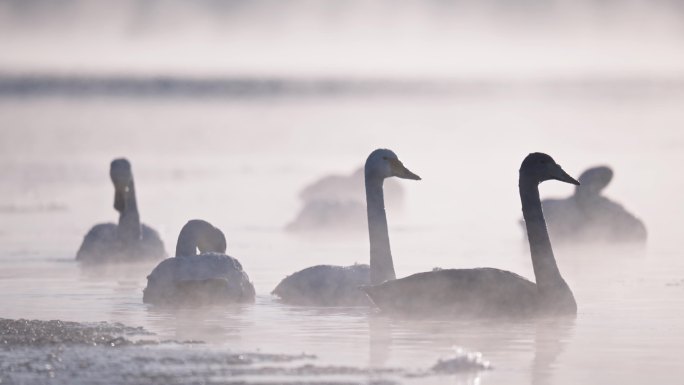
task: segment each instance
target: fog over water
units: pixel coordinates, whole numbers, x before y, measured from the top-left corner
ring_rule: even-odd
[[[129,0],[116,2],[68,0],[57,3],[45,0],[23,1],[0,1],[0,42],[10,54],[0,57],[0,69],[21,72],[126,72],[153,74],[163,73],[196,75],[209,74],[285,75],[391,76],[520,77],[596,75],[610,77],[637,74],[664,76],[681,75],[684,60],[681,1],[628,1],[562,0],[549,2],[529,1],[371,1],[196,1],[165,0],[152,2]]]
[[[263,77],[294,83],[294,88],[262,89],[256,94],[196,92],[196,88],[156,86],[142,98],[135,90],[117,93],[97,86],[84,93],[49,85],[28,96],[0,86],[0,317],[87,322],[119,322],[151,331],[153,340],[204,340],[207,345],[125,348],[110,351],[67,348],[64,361],[89,356],[106,378],[125,357],[166,355],[203,373],[216,354],[251,352],[316,355],[312,365],[355,367],[359,372],[289,375],[242,374],[222,380],[273,383],[288,381],[346,383],[388,382],[489,384],[670,383],[683,376],[679,355],[684,342],[684,261],[681,257],[682,175],[678,166],[684,163],[684,89],[681,76],[684,62],[679,2],[608,3],[557,1],[553,5],[455,2],[277,2],[119,2],[117,6],[75,1],[58,3],[0,1],[0,43],[14,54],[0,56],[2,79],[23,79],[37,75],[42,86],[57,78],[90,84],[121,77],[141,81],[165,75],[173,80],[248,79],[242,87],[251,91]],[[644,221],[649,237],[645,246],[569,245],[554,247],[560,270],[577,297],[577,319],[489,320],[398,320],[366,308],[326,308],[283,306],[268,294],[286,274],[320,263],[345,265],[369,262],[368,240],[366,232],[307,236],[282,230],[301,208],[300,189],[323,174],[349,174],[377,147],[391,148],[422,181],[398,180],[404,192],[402,208],[387,205],[390,237],[397,277],[441,268],[497,267],[535,278],[518,221],[521,215],[517,183],[519,164],[530,151],[548,152],[574,178],[593,164],[608,164],[616,174],[604,193]],[[108,163],[121,155],[131,160],[142,221],[158,230],[170,254],[185,221],[200,217],[225,231],[229,254],[239,259],[256,287],[256,304],[222,308],[169,310],[142,304],[142,290],[153,265],[84,270],[73,259],[83,236],[93,224],[117,220]],[[457,348],[482,353],[494,370],[420,377],[398,372],[368,373],[367,367],[423,372]],[[542,198],[568,196],[573,186],[550,180],[540,186]],[[325,87],[301,89],[298,84],[327,80],[358,85],[336,93]],[[56,383],[78,383],[77,372],[56,370]],[[18,357],[43,357],[52,350],[40,347],[23,349]],[[46,372],[21,373],[32,383],[44,381]],[[159,367],[140,365],[128,370],[144,374]],[[0,373],[0,379],[18,382],[9,372]],[[186,353],[205,357],[193,362]]]

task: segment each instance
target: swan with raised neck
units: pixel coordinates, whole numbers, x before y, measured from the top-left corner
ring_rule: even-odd
[[[124,242],[135,242],[140,240],[142,236],[142,229],[135,191],[135,186],[130,162],[124,158],[120,158],[112,161],[110,167],[110,176],[115,188],[114,208],[119,212],[118,233],[119,238]]]
[[[577,306],[571,290],[561,275],[555,260],[544,218],[539,195],[538,186],[541,182],[553,179],[577,185],[577,181],[568,175],[550,156],[540,153],[533,153],[528,155],[522,163],[519,174],[519,190],[530,246],[530,252],[536,280],[536,284],[514,273],[498,269],[488,268],[466,269],[447,269],[415,274],[405,278],[363,288],[376,305],[385,311],[415,316],[447,315],[452,316],[528,316],[542,314],[565,315],[576,314]]]
[[[76,259],[87,263],[130,262],[145,260],[156,260],[165,258],[167,255],[162,242],[157,232],[141,222],[136,197],[134,179],[130,162],[124,158],[117,158],[110,163],[110,177],[115,189],[114,204],[115,210],[119,212],[118,224],[111,223],[99,224],[93,227],[86,235],[82,244],[77,253]]]
[[[579,182],[570,176],[548,155],[541,153],[532,153],[526,157],[521,166],[519,174],[519,189],[523,215],[527,232],[537,289],[540,296],[540,304],[542,308],[553,308],[566,309],[574,313],[577,307],[574,297],[569,287],[561,275],[556,262],[543,213],[538,187],[541,182],[553,179],[580,186]]]
[[[370,265],[335,266],[327,265],[318,265],[296,272],[282,280],[272,293],[286,303],[329,306],[344,305],[368,305],[368,300],[359,287],[371,283],[379,283],[396,278],[390,248],[386,213],[384,204],[383,183],[386,178],[395,177],[405,179],[420,180],[420,177],[406,168],[393,151],[386,149],[376,149],[368,157],[364,167],[370,251]]]
[[[613,170],[607,166],[595,166],[584,171],[577,180],[582,184],[575,187],[575,194],[563,199],[544,199],[542,203],[549,231],[554,241],[567,245],[582,243],[592,244],[597,243],[603,246],[612,246],[616,244],[625,244],[640,245],[647,241],[648,233],[644,222],[620,204],[603,195],[602,192],[611,181],[613,177]]]
[[[388,280],[396,279],[390,245],[387,218],[384,203],[383,184],[385,179],[392,176],[407,179],[420,180],[419,176],[408,170],[391,150],[383,149],[377,149],[370,154],[365,165],[365,181],[370,251],[370,284],[378,284]]]

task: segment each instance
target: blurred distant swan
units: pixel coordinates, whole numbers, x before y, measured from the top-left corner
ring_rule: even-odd
[[[558,270],[546,227],[539,196],[538,185],[543,181],[554,179],[578,185],[577,181],[568,175],[549,155],[534,152],[525,158],[519,171],[519,188],[523,212],[528,233],[536,284],[512,272],[491,268],[463,269],[447,269],[415,274],[408,277],[364,288],[375,304],[382,310],[417,316],[445,315],[452,316],[530,316],[540,314],[560,315],[564,314],[575,315],[577,308],[573,294]]]
[[[255,302],[255,289],[238,260],[225,254],[226,240],[223,233],[205,220],[191,220],[182,229],[179,235],[175,257],[164,260],[147,276],[148,282],[143,295],[143,302],[155,304],[183,304],[236,303]],[[197,248],[201,254],[197,256]]]
[[[545,199],[542,204],[550,233],[554,240],[572,242],[580,241],[609,242],[645,242],[647,237],[647,232],[643,222],[627,211],[620,205],[601,195],[601,191],[609,184],[613,176],[613,171],[604,165],[587,169],[579,178],[581,185],[576,187],[575,194],[565,199]]]
[[[130,162],[124,158],[112,160],[110,168],[110,176],[115,188],[114,208],[120,213],[118,225],[113,223],[98,224],[87,233],[77,253],[76,259],[85,263],[131,262],[149,260],[159,260],[167,256],[164,246],[157,232],[148,226],[141,223],[137,207],[134,182]]]
[[[325,265],[313,266],[297,272],[282,280],[272,293],[277,296],[284,302],[293,304],[325,306],[369,305],[368,298],[358,287],[371,283],[375,284],[396,278],[390,248],[386,215],[384,204],[383,183],[385,179],[394,176],[405,179],[421,180],[418,176],[407,169],[399,160],[395,153],[386,149],[379,149],[372,152],[367,159],[364,172],[366,193],[368,226],[370,242],[370,266],[358,264],[348,267]]]
[[[364,168],[360,167],[349,175],[328,175],[317,180],[303,189],[299,195],[304,205],[295,219],[286,226],[286,230],[294,232],[336,230],[357,230],[366,226],[366,210],[364,196]],[[403,198],[403,190],[401,185],[392,180],[387,180],[384,186],[385,202],[391,205],[395,205],[401,202]]]

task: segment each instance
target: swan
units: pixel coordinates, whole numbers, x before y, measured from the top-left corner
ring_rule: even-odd
[[[280,298],[282,302],[301,305],[334,306],[357,305],[370,305],[369,301],[365,294],[358,288],[362,285],[377,284],[396,278],[390,248],[387,221],[384,204],[383,183],[385,179],[394,176],[404,179],[420,180],[419,176],[408,170],[393,151],[386,149],[376,149],[368,156],[364,169],[368,226],[370,245],[370,266],[365,264],[356,264],[348,267],[325,265],[318,265],[296,272],[282,280],[271,293]]]
[[[300,192],[299,197],[303,203],[303,207],[292,221],[286,225],[285,230],[292,232],[298,232],[336,230],[357,230],[366,226],[366,210],[364,198],[364,167],[360,167],[348,175],[339,175],[335,174],[324,176],[307,186]],[[384,186],[385,201],[391,206],[401,204],[404,193],[401,185],[393,180],[387,180]]]
[[[190,220],[183,227],[178,238],[175,257],[166,259],[158,264],[147,277],[148,282],[143,294],[143,302],[153,304],[195,304],[218,303],[253,303],[255,299],[255,289],[238,260],[225,254],[226,240],[222,232],[208,222],[201,220]],[[195,253],[199,249],[200,254]]]
[[[570,242],[574,241],[593,242],[646,242],[647,232],[644,223],[625,209],[619,204],[601,195],[602,190],[609,184],[613,176],[613,170],[606,166],[597,166],[588,169],[582,173],[578,179],[581,185],[577,186],[573,195],[565,199],[545,199],[542,204],[550,233],[556,240]]]
[[[86,235],[76,255],[77,260],[86,263],[131,262],[147,260],[159,260],[167,257],[163,243],[156,231],[147,225],[141,223],[136,200],[134,181],[130,162],[123,157],[112,161],[110,167],[110,176],[115,188],[114,208],[120,213],[118,224],[110,223],[99,224],[90,229]]]
[[[548,155],[541,153],[531,153],[523,160],[519,173],[519,188],[524,218],[527,229],[536,284],[514,273],[494,268],[449,269],[420,273],[403,278],[363,288],[375,304],[383,311],[422,316],[440,315],[459,316],[530,316],[540,314],[576,314],[577,307],[573,294],[558,270],[545,223],[538,188],[539,183],[552,179],[578,185],[577,181],[570,176]]]

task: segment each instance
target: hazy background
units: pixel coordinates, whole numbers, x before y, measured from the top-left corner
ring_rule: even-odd
[[[163,1],[0,1],[0,312],[0,317],[122,322],[146,327],[164,338],[207,340],[223,348],[318,354],[323,363],[426,368],[456,345],[484,353],[497,369],[485,375],[458,379],[462,383],[619,383],[670,382],[683,374],[678,358],[684,339],[681,320],[684,298],[681,219],[684,153],[684,3],[671,1]],[[574,177],[593,164],[609,164],[616,175],[605,193],[646,222],[650,239],[644,248],[555,248],[561,270],[578,299],[578,320],[559,324],[533,320],[511,324],[442,321],[415,323],[380,318],[367,309],[326,310],[282,306],[268,294],[284,275],[318,263],[348,264],[368,261],[367,235],[308,237],[282,231],[300,208],[299,189],[326,173],[351,173],[377,147],[390,147],[423,181],[400,181],[406,192],[404,208],[388,207],[391,243],[398,277],[434,268],[490,266],[508,269],[533,279],[529,256],[522,241],[516,171],[525,155],[535,150],[549,153]],[[178,231],[189,218],[204,218],[227,232],[229,254],[238,257],[256,285],[258,305],[200,315],[160,311],[140,303],[148,268],[133,272],[92,275],[80,270],[73,259],[84,234],[95,223],[116,220],[108,162],[121,155],[132,161],[142,221],[159,230],[169,252],[173,252]],[[541,185],[542,197],[570,195],[572,187],[552,180]]]
[[[425,1],[390,0],[372,1],[280,1],[202,0],[198,1],[162,0],[145,1],[3,0],[0,4],[0,40],[4,53],[0,58],[0,69],[9,72],[54,72],[70,74],[124,73],[206,75],[254,75],[428,77],[508,78],[513,77],[568,77],[681,76],[684,59],[682,14],[684,7],[682,1],[648,0],[464,1],[433,0]]]

